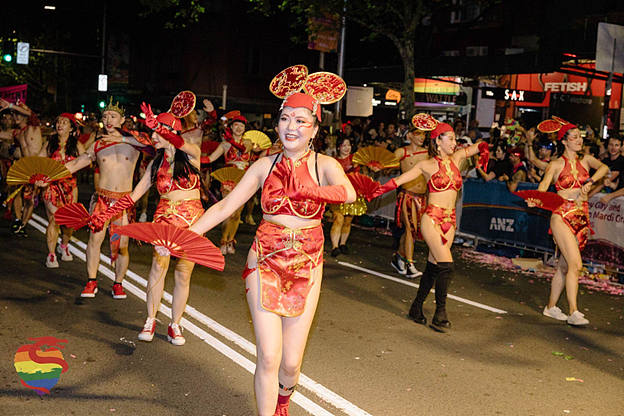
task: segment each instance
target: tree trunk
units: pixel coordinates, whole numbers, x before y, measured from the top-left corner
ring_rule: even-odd
[[[405,111],[405,119],[410,120],[415,112],[415,99],[414,84],[415,74],[414,51],[414,44],[412,40],[404,40],[404,44],[397,45],[403,62],[404,70],[404,79],[401,88],[401,100],[399,104],[399,111]]]

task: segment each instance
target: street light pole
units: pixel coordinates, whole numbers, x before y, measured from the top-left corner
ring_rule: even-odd
[[[107,8],[107,4],[105,0],[104,3],[103,19],[102,38],[102,42],[101,63],[101,74],[105,74],[105,59],[106,53],[105,55],[106,49],[105,51],[106,43],[106,22]]]

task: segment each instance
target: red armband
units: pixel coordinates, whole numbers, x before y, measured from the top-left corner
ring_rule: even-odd
[[[476,165],[476,168],[483,168],[487,167],[489,160],[489,146],[487,142],[480,142],[478,146],[479,151],[480,155]]]
[[[180,149],[185,143],[184,139],[180,136],[172,132],[165,127],[159,124],[159,126],[154,130],[161,136],[170,143],[177,149]]]

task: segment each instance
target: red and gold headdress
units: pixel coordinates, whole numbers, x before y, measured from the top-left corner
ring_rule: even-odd
[[[552,133],[557,132],[557,141],[562,140],[566,132],[572,129],[577,128],[577,126],[561,118],[556,116],[551,116],[553,118],[545,120],[538,124],[537,128],[540,132],[547,133]]]
[[[321,104],[331,104],[336,102],[343,98],[346,92],[347,88],[346,84],[342,78],[335,74],[328,72],[317,72],[309,75],[306,65],[294,65],[282,71],[274,77],[270,84],[270,90],[276,97],[284,99],[281,108],[287,107],[297,108],[302,107],[310,109],[321,122]],[[304,92],[299,92],[303,89]]]
[[[413,116],[412,121],[412,125],[417,129],[423,131],[427,131],[431,132],[430,137],[434,139],[446,132],[452,132],[455,130],[449,124],[440,122],[428,114],[420,113]]]

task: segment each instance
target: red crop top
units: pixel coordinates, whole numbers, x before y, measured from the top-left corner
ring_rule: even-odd
[[[182,178],[174,181],[172,176],[173,174],[173,167],[165,157],[157,173],[156,182],[157,188],[160,195],[166,194],[176,190],[183,190],[188,191],[196,189],[200,189],[200,179],[197,174],[193,173],[194,172],[189,173],[190,179]]]
[[[235,165],[239,162],[249,163],[250,159],[250,153],[242,152],[232,145],[231,144],[224,156],[225,162],[226,165],[230,164]]]
[[[457,191],[461,189],[463,181],[460,172],[452,160],[449,158],[443,161],[439,157],[434,157],[438,162],[438,171],[432,175],[428,182],[428,187],[429,193],[433,193],[446,191],[450,189]]]
[[[339,163],[345,172],[346,173],[359,172],[359,166],[354,166],[352,161],[353,157],[353,154],[350,154],[348,157],[344,158],[337,158],[336,156],[336,159]]]
[[[307,199],[291,199],[285,194],[282,181],[274,173],[274,169],[272,169],[265,181],[262,189],[261,206],[264,214],[271,215],[291,215],[306,219],[322,219],[325,205],[326,204]],[[310,175],[307,162],[313,151],[309,151],[294,162],[296,176],[302,186],[320,186]],[[277,157],[282,159],[277,163],[286,164],[287,169],[292,165],[291,161],[283,156],[278,155]]]
[[[581,188],[586,181],[590,178],[589,174],[577,158],[574,167],[570,160],[564,156],[562,156],[565,164],[555,184],[556,191],[571,189],[576,189]]]

